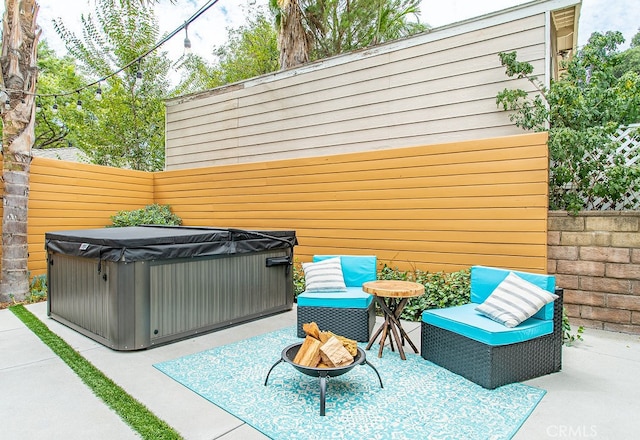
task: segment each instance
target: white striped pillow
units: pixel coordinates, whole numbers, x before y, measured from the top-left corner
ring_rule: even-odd
[[[482,304],[475,308],[475,310],[488,317],[510,328],[513,328],[539,311],[542,307],[558,298],[558,296],[527,281],[518,276],[511,271],[506,278],[500,283],[486,300]]]
[[[339,257],[336,257],[313,263],[302,263],[305,277],[306,292],[329,291],[347,291],[341,267],[341,261]]]

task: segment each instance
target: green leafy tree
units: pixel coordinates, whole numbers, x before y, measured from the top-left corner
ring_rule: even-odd
[[[270,0],[270,7],[274,14],[278,36],[281,69],[289,68],[306,62],[328,57],[411,35],[425,30],[429,27],[419,22],[420,8],[420,0]]]
[[[627,193],[640,191],[640,168],[636,165],[628,166],[611,137],[620,126],[640,122],[640,78],[637,72],[628,71],[621,75],[616,75],[616,68],[622,60],[617,48],[624,40],[620,32],[609,32],[605,34],[593,33],[587,44],[567,64],[566,74],[559,81],[552,81],[548,90],[533,73],[532,64],[517,61],[516,53],[500,53],[499,57],[509,77],[525,78],[538,90],[533,96],[522,89],[505,89],[497,95],[497,105],[510,112],[510,118],[518,126],[528,130],[549,131],[549,150],[551,160],[549,202],[551,209],[563,209],[573,212],[586,209],[593,209],[595,200],[601,199],[614,205],[624,201]]]
[[[634,71],[640,75],[640,31],[633,36],[629,49],[620,54],[620,64],[615,69],[615,74],[619,77],[629,71]]]
[[[187,56],[180,65],[183,75],[180,84],[173,93],[178,95],[216,87],[226,84],[277,71],[279,53],[277,48],[276,33],[269,18],[259,10],[256,16],[247,18],[247,23],[237,29],[229,29],[227,43],[215,49],[214,53],[218,61],[209,65],[202,57],[194,55]]]
[[[162,169],[164,164],[164,107],[163,100],[169,93],[168,72],[171,64],[165,53],[155,51],[147,54],[159,38],[159,28],[152,9],[129,2],[120,2],[113,0],[96,0],[96,12],[82,17],[82,37],[78,36],[67,28],[61,20],[54,20],[54,27],[64,42],[69,53],[78,61],[82,73],[91,78],[107,78],[99,84],[103,98],[100,106],[96,106],[87,118],[86,130],[77,139],[78,145],[94,163],[105,165],[151,171]],[[126,67],[113,76],[122,66]]]
[[[91,118],[95,111],[95,103],[92,96],[85,92],[57,97],[53,94],[67,90],[77,90],[83,87],[88,81],[78,72],[73,58],[69,56],[58,57],[45,41],[41,41],[39,45],[38,67],[39,71],[38,86],[38,97],[36,117],[35,138],[33,148],[39,149],[75,146],[79,144],[78,140],[92,123]],[[78,99],[81,103],[81,110],[78,110]]]

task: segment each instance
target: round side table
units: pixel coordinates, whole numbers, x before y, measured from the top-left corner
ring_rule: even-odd
[[[407,360],[403,348],[405,339],[417,354],[418,350],[405,331],[402,327],[400,320],[400,316],[409,299],[413,297],[417,297],[424,294],[424,287],[422,284],[413,282],[392,280],[377,280],[364,283],[362,287],[363,291],[373,295],[375,300],[382,310],[384,318],[384,324],[374,333],[365,349],[369,350],[376,339],[381,335],[379,348],[378,357],[382,357],[384,345],[388,334],[391,350],[394,351],[394,339],[399,353],[402,360]]]

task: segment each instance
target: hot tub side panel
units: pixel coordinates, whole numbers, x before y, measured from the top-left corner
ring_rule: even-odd
[[[158,344],[184,337],[236,324],[268,315],[291,309],[293,304],[293,268],[288,265],[278,265],[267,267],[267,258],[288,256],[287,250],[273,250],[246,254],[241,254],[202,259],[163,261],[156,261],[150,264],[150,314],[151,344]]]
[[[143,274],[146,269],[141,262],[128,264],[102,261],[54,253],[49,253],[48,258],[48,316],[109,347],[118,350],[131,350],[147,347],[149,343],[148,316],[148,275]]]

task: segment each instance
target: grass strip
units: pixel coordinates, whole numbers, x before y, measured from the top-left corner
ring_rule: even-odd
[[[122,420],[141,435],[143,439],[156,440],[163,439],[178,439],[182,438],[172,427],[156,416],[143,405],[127,393],[70,346],[61,338],[54,333],[42,322],[22,305],[9,307],[15,315],[75,372],[86,385],[92,390],[95,395],[101,399],[122,418]]]

